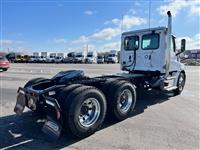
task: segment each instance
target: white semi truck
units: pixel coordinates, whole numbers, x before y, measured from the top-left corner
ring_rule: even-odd
[[[60,63],[63,62],[65,55],[65,53],[57,53],[55,60],[56,63]]]
[[[63,62],[66,63],[73,63],[75,58],[76,54],[75,52],[69,52],[65,58],[64,58]]]
[[[75,58],[74,59],[74,63],[84,63],[85,62],[86,54],[87,56],[86,52],[82,51],[84,52],[77,52]]]
[[[118,51],[114,50],[111,50],[108,55],[106,61],[108,63],[118,63]]]
[[[50,53],[47,57],[46,62],[49,63],[54,63],[56,59],[56,53]]]
[[[163,92],[170,91],[177,95],[181,94],[185,85],[186,77],[184,69],[184,65],[180,63],[179,58],[180,53],[184,52],[185,48],[185,39],[181,40],[181,50],[177,51],[176,46],[175,37],[172,33],[172,28],[171,23],[172,19],[170,11],[168,14],[168,27],[162,27],[152,28],[122,33],[122,39],[120,63],[123,73],[119,73],[115,75],[92,77],[85,76],[83,71],[78,70],[62,71],[50,79],[38,78],[28,81],[25,86],[18,89],[18,93],[16,105],[14,110],[17,114],[21,114],[26,106],[35,112],[38,112],[46,115],[46,122],[44,123],[43,130],[46,134],[53,136],[54,138],[58,138],[63,128],[69,131],[76,136],[81,137],[86,137],[98,130],[103,123],[106,116],[107,115],[118,120],[122,120],[128,118],[130,115],[137,107],[136,103],[137,99],[137,95],[136,88],[147,90],[155,89]]]
[[[47,58],[49,54],[48,52],[41,52],[41,54],[39,58],[39,62],[43,63],[47,61]]]
[[[39,62],[40,53],[38,52],[33,52],[33,54],[29,61],[29,62],[34,63]]]
[[[87,55],[85,59],[85,63],[91,63],[92,64],[93,63],[97,63],[97,52],[95,51],[89,51],[87,54]]]

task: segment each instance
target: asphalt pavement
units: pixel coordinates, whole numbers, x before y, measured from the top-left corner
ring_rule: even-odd
[[[89,76],[95,76],[119,73],[120,72],[120,68],[119,64],[12,64],[10,69],[6,72],[0,72],[0,149],[48,149],[91,150],[125,150],[129,149],[132,150],[139,149],[143,150],[150,149],[154,150],[159,149],[165,150],[170,149],[180,149],[193,150],[200,149],[200,91],[200,67],[186,67],[187,82],[184,90],[182,94],[178,96],[174,96],[171,93],[165,94],[155,91],[143,92],[145,91],[139,91],[137,102],[137,109],[133,116],[121,122],[115,122],[108,120],[106,120],[103,126],[99,131],[87,138],[83,139],[78,139],[68,133],[67,131],[63,133],[59,140],[54,142],[49,141],[41,131],[44,120],[41,120],[31,112],[27,110],[23,115],[19,116],[15,115],[13,111],[16,99],[16,92],[19,86],[23,86],[27,81],[33,78],[40,77],[50,78],[60,71],[73,69],[83,70]]]

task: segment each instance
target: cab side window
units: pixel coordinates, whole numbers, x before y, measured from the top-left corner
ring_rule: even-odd
[[[128,51],[133,50],[137,50],[139,47],[139,37],[137,36],[129,36],[125,38],[124,43],[124,49]]]
[[[143,50],[147,50],[158,49],[159,47],[159,34],[155,33],[153,34],[146,34],[142,36],[142,48]]]

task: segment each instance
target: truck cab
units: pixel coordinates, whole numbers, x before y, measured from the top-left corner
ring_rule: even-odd
[[[83,52],[77,52],[74,60],[74,63],[84,63],[85,62],[86,54]]]
[[[98,54],[97,58],[97,62],[98,64],[102,63],[103,64],[105,60],[104,61],[104,56],[99,54]]]
[[[75,52],[71,52],[67,54],[67,55],[63,60],[64,63],[73,63],[76,55]]]
[[[157,71],[161,73],[165,73],[165,65],[166,63],[164,58],[166,58],[167,40],[167,28],[165,27],[159,27],[157,28],[156,28],[126,32],[122,34],[121,60],[120,62],[122,69],[123,70],[124,70],[123,66],[126,65],[131,65],[127,67],[129,68],[128,69],[132,70],[134,66],[129,64],[133,63],[134,56],[134,51],[136,51],[136,64],[134,70],[139,71]],[[170,38],[171,42],[170,53],[170,66],[169,70],[170,72],[179,70],[179,71],[183,69],[183,65],[180,63],[179,59],[179,55],[176,54],[179,53],[176,48],[176,39],[174,35],[171,35]]]
[[[48,56],[46,61],[49,63],[54,63],[56,59],[56,53],[50,53],[49,56]]]
[[[185,77],[184,65],[180,62],[179,57],[181,53],[185,51],[185,39],[181,39],[181,49],[179,52],[176,48],[176,37],[172,34],[171,15],[168,11],[168,27],[161,27],[145,29],[127,32],[123,33],[121,39],[121,44],[120,61],[121,69],[124,71],[128,71],[130,74],[134,72],[135,74],[139,73],[140,74],[149,74],[153,75],[154,74],[159,75],[164,85],[166,81],[170,88],[177,88],[177,82],[179,74],[182,73]],[[158,84],[161,85],[161,83]]]
[[[97,61],[97,55],[96,51],[90,51],[92,52],[88,52],[85,60],[85,63],[96,63]]]
[[[111,50],[108,55],[107,58],[107,63],[118,63],[118,52],[115,50]]]
[[[43,63],[47,61],[48,53],[49,52],[41,52],[41,54],[39,58],[39,62],[42,62]]]

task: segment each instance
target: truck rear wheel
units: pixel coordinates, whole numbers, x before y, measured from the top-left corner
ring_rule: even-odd
[[[108,110],[110,110],[112,117],[113,117],[118,120],[123,120],[129,117],[130,115],[134,110],[136,103],[136,91],[134,85],[127,81],[121,81],[117,82],[114,82],[114,83],[110,85],[108,95]]]
[[[65,105],[63,104],[66,103],[66,97],[74,90],[79,87],[84,86],[80,84],[73,84],[71,85],[70,85],[61,90],[59,94],[58,95],[58,101],[61,107]],[[69,103],[68,101],[67,103]]]
[[[102,124],[104,120],[106,113],[106,100],[102,92],[97,89],[93,87],[86,86],[82,86],[82,87],[77,88],[73,91],[71,93],[66,99],[67,100],[71,100],[71,101],[70,105],[69,103],[67,104],[69,109],[65,111],[66,114],[67,126],[74,135],[81,138],[86,137],[94,133]]]

